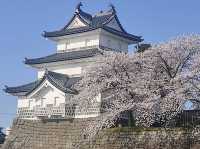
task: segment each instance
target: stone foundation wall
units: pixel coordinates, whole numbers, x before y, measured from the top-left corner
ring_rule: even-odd
[[[72,144],[80,142],[81,132],[82,129],[87,126],[87,122],[93,119],[76,119],[74,120],[46,121],[38,121],[18,120],[14,120],[11,134],[10,135],[1,149],[72,149]],[[98,136],[96,136],[95,141],[90,142],[86,142],[80,147],[83,149],[145,149],[187,149],[191,148],[194,141],[190,138],[190,134],[186,130],[180,129],[171,129],[169,130],[152,128],[150,129],[141,129],[137,128],[133,129],[129,128],[114,128],[100,132]]]

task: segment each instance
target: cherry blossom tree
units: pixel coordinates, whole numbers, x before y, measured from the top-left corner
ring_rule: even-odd
[[[157,122],[158,123],[164,126],[168,126],[171,119],[173,119],[176,115],[182,111],[182,106],[185,101],[192,98],[198,100],[199,100],[200,86],[200,80],[199,76],[200,70],[200,35],[190,35],[188,36],[181,36],[167,42],[153,45],[146,51],[137,53],[131,55],[123,53],[109,52],[104,52],[103,56],[97,59],[98,63],[92,66],[84,73],[83,78],[76,86],[79,91],[79,95],[75,97],[74,101],[78,103],[82,107],[83,111],[87,109],[87,107],[97,102],[95,98],[101,95],[101,115],[88,124],[83,134],[87,135],[88,139],[92,138],[100,130],[113,127],[122,116],[122,113],[126,111],[133,111],[137,125],[148,127]]]

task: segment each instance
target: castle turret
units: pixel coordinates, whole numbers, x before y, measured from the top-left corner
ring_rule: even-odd
[[[38,77],[36,81],[23,85],[15,87],[5,87],[5,92],[18,97],[18,110],[17,114],[19,118],[29,119],[48,118],[61,118],[71,117],[76,118],[95,117],[99,115],[100,111],[100,97],[97,97],[97,103],[91,106],[86,113],[80,113],[80,110],[74,105],[68,104],[71,97],[79,93],[72,87],[81,77],[83,71],[92,64],[96,62],[97,57],[101,56],[104,51],[128,52],[128,46],[132,44],[137,44],[142,41],[141,37],[127,33],[119,21],[115,7],[111,5],[109,11],[102,11],[94,15],[84,12],[81,8],[83,3],[79,3],[76,8],[73,16],[67,24],[60,30],[49,32],[44,31],[42,36],[56,43],[56,52],[50,55],[38,58],[29,59],[25,59],[24,63],[38,70]]]

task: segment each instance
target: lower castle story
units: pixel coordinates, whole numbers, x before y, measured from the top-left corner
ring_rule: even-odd
[[[96,117],[100,114],[101,100],[101,96],[96,97],[96,102],[88,107],[89,108],[82,110],[81,106],[76,104],[72,101],[74,96],[76,96],[77,92],[72,86],[78,81],[80,80],[80,77],[70,77],[66,75],[53,72],[49,71],[46,71],[43,77],[37,81],[29,84],[17,87],[6,88],[6,92],[10,93],[21,97],[18,99],[17,118],[24,119],[34,120],[41,119],[58,119],[79,118],[83,118]]]

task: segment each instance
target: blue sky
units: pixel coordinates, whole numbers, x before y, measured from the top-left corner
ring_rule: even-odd
[[[74,9],[79,0],[1,0],[0,3],[0,66],[1,70],[0,77],[0,126],[7,127],[11,124],[12,119],[15,115],[16,107],[16,98],[5,94],[2,90],[4,85],[13,86],[18,85],[32,81],[36,79],[36,70],[24,65],[23,61],[25,57],[31,58],[43,56],[55,52],[55,44],[42,38],[41,34],[43,30],[51,31],[63,27],[71,17],[73,15]],[[83,9],[91,13],[107,9],[109,4],[113,3],[117,10],[120,21],[126,30],[130,33],[143,36],[146,42],[157,42],[164,41],[181,34],[190,33],[200,33],[200,1],[198,0],[139,0],[82,0],[83,4],[84,4]]]

